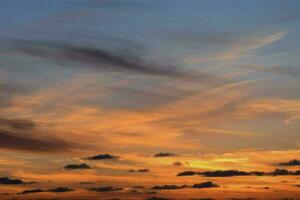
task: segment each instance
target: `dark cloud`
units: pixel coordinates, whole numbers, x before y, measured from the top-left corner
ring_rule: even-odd
[[[72,170],[79,169],[90,169],[90,166],[85,163],[81,163],[83,164],[69,164],[65,166],[64,165],[64,169]]]
[[[186,76],[187,74],[183,73],[176,67],[163,67],[153,63],[148,63],[144,61],[136,56],[132,56],[130,52],[126,52],[126,55],[123,53],[114,52],[110,50],[103,49],[91,47],[81,47],[61,42],[60,43],[54,42],[41,42],[33,41],[15,40],[11,40],[9,43],[12,48],[16,51],[22,53],[58,62],[64,64],[68,64],[73,66],[77,63],[82,63],[86,66],[94,67],[98,69],[106,70],[121,71],[126,71],[145,74],[164,76]]]
[[[276,169],[272,172],[268,174],[275,176],[289,175],[293,175],[294,173],[289,171],[285,169]]]
[[[193,198],[191,199],[187,199],[190,200],[217,200],[213,198]]]
[[[23,181],[19,179],[12,179],[8,177],[0,177],[0,184],[14,185],[23,184],[24,184],[24,181]]]
[[[4,130],[0,128],[0,148],[1,148],[30,151],[47,152],[55,152],[66,151],[70,148],[75,146],[75,144],[72,144],[68,142],[51,136],[52,137],[41,136],[37,137],[39,132],[38,130],[22,131],[17,131],[19,130],[14,131],[10,130]]]
[[[86,158],[89,160],[102,160],[113,159],[117,159],[120,157],[109,154],[98,154],[100,155],[96,155],[91,157]]]
[[[218,187],[220,186],[212,182],[208,181],[209,182],[206,182],[195,184],[192,185],[192,188],[211,188]]]
[[[144,168],[146,169],[141,169],[133,170],[135,169],[130,169],[129,172],[134,173],[145,173],[150,172],[150,169]]]
[[[214,171],[209,171],[201,172],[198,174],[208,177],[222,177],[239,176],[246,176],[250,175],[250,173],[242,171],[234,170],[218,170]]]
[[[300,160],[294,159],[292,160],[291,160],[287,162],[282,162],[277,165],[281,166],[299,166],[300,164]]]
[[[193,171],[183,171],[185,172],[181,172],[176,175],[178,176],[190,176],[199,175],[199,172]]]
[[[110,192],[123,190],[123,188],[118,188],[114,187],[109,186],[105,187],[100,187],[88,188],[89,191],[102,192]]]
[[[155,196],[147,198],[147,200],[174,200],[170,198],[158,197]]]
[[[177,176],[188,176],[201,175],[207,177],[223,177],[242,176],[282,176],[286,175],[295,176],[299,176],[300,174],[300,170],[294,171],[289,171],[285,169],[275,169],[275,170],[270,172],[254,171],[248,172],[236,170],[226,170],[206,171],[202,172],[190,171],[186,171],[178,173]]]
[[[31,189],[27,190],[23,190],[22,192],[16,193],[19,194],[25,194],[36,193],[47,192],[45,190],[41,189]]]
[[[54,193],[59,192],[57,193],[64,192],[70,192],[75,190],[67,187],[55,187],[57,188],[52,188],[47,190],[47,192],[56,192]]]
[[[156,185],[151,188],[154,190],[170,190],[179,189],[183,189],[189,187],[186,185]]]
[[[156,154],[155,153],[154,157],[175,157],[176,155],[172,153],[166,152],[161,152]]]

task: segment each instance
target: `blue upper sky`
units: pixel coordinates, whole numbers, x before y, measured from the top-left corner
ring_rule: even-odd
[[[239,1],[183,0],[59,0],[0,0],[0,51],[3,56],[0,57],[0,77],[5,89],[1,91],[1,95],[6,101],[4,107],[17,95],[33,96],[48,91],[51,95],[54,90],[67,89],[62,94],[70,92],[70,96],[81,94],[86,97],[79,98],[73,103],[79,106],[93,106],[100,109],[125,110],[143,110],[163,108],[185,100],[189,102],[194,96],[218,94],[212,98],[219,101],[227,96],[232,100],[222,107],[208,113],[208,117],[234,113],[239,116],[244,108],[250,113],[259,107],[257,101],[273,99],[278,105],[274,112],[283,112],[290,122],[298,119],[299,111],[290,112],[289,108],[300,96],[299,87],[300,65],[299,51],[300,41],[300,0],[243,0]],[[290,145],[288,141],[280,143],[281,138],[280,134],[289,133],[291,138],[296,138],[297,123],[290,128],[284,125],[274,128],[267,114],[248,121],[238,122],[233,119],[216,124],[215,128],[249,132],[265,132],[266,137],[271,135],[275,146],[286,148]],[[197,127],[182,131],[183,124],[177,129],[181,134],[178,138],[195,139],[190,135]],[[202,119],[199,113],[189,113],[181,117],[173,116],[182,124],[191,117]],[[254,139],[249,142],[249,147],[266,147],[269,143]],[[54,100],[36,112],[51,110],[53,105],[58,106],[61,101]],[[63,87],[69,84],[73,87],[73,81],[80,84],[73,90]],[[240,143],[232,145],[230,139],[229,145],[240,149]],[[202,104],[197,100],[194,107],[206,106]],[[223,142],[225,136],[214,138]],[[248,101],[254,103],[254,107],[248,107]],[[213,142],[209,136],[207,143]],[[285,101],[290,101],[286,106]],[[277,119],[277,115],[271,115]]]

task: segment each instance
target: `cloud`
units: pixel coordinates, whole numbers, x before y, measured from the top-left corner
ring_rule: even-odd
[[[178,173],[177,176],[191,176],[198,175],[208,177],[224,177],[243,176],[282,176],[286,175],[295,176],[299,176],[300,174],[300,170],[294,171],[289,171],[285,169],[275,169],[275,170],[270,172],[256,171],[247,172],[243,171],[235,170],[226,170],[206,171],[201,172],[191,171],[186,171]]]
[[[64,192],[70,192],[75,190],[67,187],[55,187],[57,188],[52,188],[47,190],[41,189],[33,189],[25,190],[21,192],[17,193],[18,194],[27,194],[34,193],[49,192],[53,192],[57,193]]]
[[[176,175],[179,176],[192,176],[200,174],[198,173],[200,172],[192,171],[183,171],[185,172],[181,172]]]
[[[155,154],[154,157],[173,157],[177,155],[172,153],[166,152],[162,152]]]
[[[207,182],[199,183],[191,185],[156,185],[152,187],[152,190],[174,190],[178,189],[193,188],[209,188],[218,187],[220,186],[210,181]]]
[[[297,99],[289,100],[291,99],[262,99],[264,100],[259,100],[250,102],[240,108],[241,113],[244,113],[245,115],[252,116],[267,114],[275,114],[277,113],[286,116],[285,120],[283,121],[287,124],[290,124],[294,122],[298,122],[300,119],[300,101]]]
[[[151,188],[154,190],[172,190],[179,189],[183,189],[189,186],[185,185],[156,185]]]
[[[74,170],[77,169],[90,169],[90,166],[84,163],[80,164],[69,164],[65,166],[64,165],[64,169]]]
[[[287,162],[282,162],[277,165],[281,166],[299,166],[300,164],[300,160],[294,159],[292,160],[291,160]]]
[[[187,199],[190,200],[217,200],[213,198],[193,198],[191,199]]]
[[[158,197],[155,196],[147,198],[147,200],[174,200],[170,198]]]
[[[86,66],[92,67],[103,70],[122,71],[127,71],[137,73],[154,75],[165,76],[187,76],[187,74],[183,73],[176,67],[163,67],[156,64],[151,63],[147,63],[135,56],[131,56],[129,51],[127,55],[103,49],[91,47],[81,47],[61,42],[43,42],[31,41],[17,40],[13,40],[8,44],[17,52],[50,60],[65,64],[72,65],[77,64],[75,62],[82,63]]]
[[[67,187],[55,187],[57,188],[52,188],[47,190],[47,192],[53,192],[57,193],[64,192],[70,192],[75,190]]]
[[[271,67],[259,65],[249,65],[245,66],[240,66],[245,69],[254,70],[255,72],[259,72],[263,73],[264,72],[273,74],[280,75],[297,76],[296,77],[300,76],[300,69],[299,67],[291,66],[273,66]]]
[[[197,184],[193,184],[192,187],[193,188],[211,188],[218,187],[220,186],[210,181],[207,182],[205,182]]]
[[[201,172],[198,174],[208,177],[222,177],[239,176],[246,176],[250,175],[250,173],[242,171],[234,170],[218,170],[214,171],[209,171]]]
[[[106,160],[117,159],[120,157],[109,154],[98,154],[100,155],[96,155],[91,157],[86,158],[89,160]]]
[[[19,194],[27,194],[34,193],[47,192],[45,190],[41,189],[31,189],[27,190],[23,190],[22,192],[16,193]]]
[[[11,185],[15,185],[24,184],[24,181],[23,181],[19,179],[12,179],[8,177],[0,177],[0,184]]]
[[[186,60],[187,63],[194,63],[217,62],[222,62],[224,63],[230,61],[235,61],[239,60],[243,58],[251,58],[256,54],[258,50],[275,42],[285,37],[288,34],[285,32],[276,32],[271,34],[263,35],[246,37],[242,37],[239,39],[232,39],[232,41],[227,41],[226,43],[230,44],[228,48],[227,47],[225,51],[211,54],[203,56],[198,56],[193,55],[188,57]]]
[[[39,137],[39,138],[35,135],[37,135],[38,131],[27,132],[19,131],[14,131],[2,130],[0,127],[0,148],[19,150],[31,151],[42,152],[58,152],[65,151],[69,150],[70,147],[75,145],[68,142],[51,136],[47,137]]]
[[[144,168],[146,169],[141,169],[133,170],[135,169],[130,169],[129,172],[134,173],[145,173],[150,172],[150,169]]]
[[[118,191],[123,190],[123,188],[119,188],[108,186],[106,187],[102,187],[88,188],[89,191],[102,192],[107,192]]]
[[[15,129],[33,129],[36,125],[33,121],[24,119],[12,119],[0,118],[0,126],[3,127],[1,126],[9,127]]]

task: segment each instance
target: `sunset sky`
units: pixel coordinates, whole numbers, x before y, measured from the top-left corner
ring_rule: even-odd
[[[9,200],[62,200],[119,199],[138,200],[247,199],[300,199],[300,142],[300,1],[296,0],[146,0],[0,0],[0,199]]]

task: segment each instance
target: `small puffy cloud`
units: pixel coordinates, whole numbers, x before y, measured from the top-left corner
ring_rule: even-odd
[[[80,164],[69,164],[65,166],[64,165],[64,169],[72,170],[81,169],[90,169],[90,166],[84,163]]]
[[[104,160],[117,159],[120,157],[109,154],[100,154],[98,155],[93,156],[86,158],[89,160]]]
[[[211,188],[218,187],[220,186],[210,181],[209,181],[207,182],[206,182],[195,184],[192,185],[192,188]]]
[[[151,188],[154,190],[170,190],[179,189],[183,189],[189,186],[185,185],[156,185]]]
[[[130,169],[129,172],[134,173],[145,173],[150,172],[150,169],[144,168],[146,169],[141,169],[133,170],[135,169]]]
[[[104,187],[100,187],[88,188],[89,191],[102,192],[107,192],[118,191],[123,190],[123,188],[119,188],[108,186]]]
[[[152,197],[147,198],[147,200],[173,200],[169,198],[159,197],[154,196]]]
[[[67,187],[55,187],[57,188],[52,188],[46,191],[49,192],[70,192],[75,190]]]

